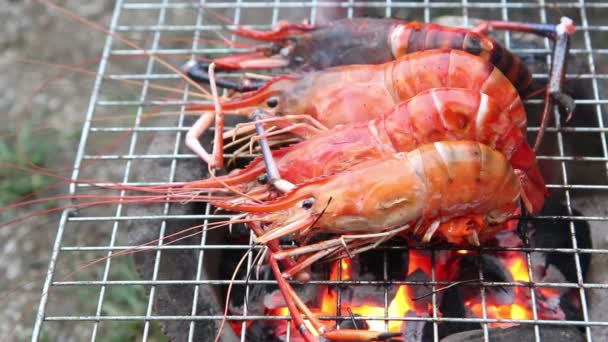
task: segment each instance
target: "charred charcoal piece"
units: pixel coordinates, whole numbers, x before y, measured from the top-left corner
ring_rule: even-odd
[[[282,341],[275,333],[275,327],[273,321],[261,320],[255,320],[246,328],[246,341],[260,341],[277,342]]]
[[[424,321],[405,321],[403,325],[401,330],[404,341],[422,341],[424,334],[424,329],[428,324]],[[413,310],[409,310],[406,314],[406,317],[420,317],[420,315]],[[422,317],[428,317],[427,315]]]
[[[572,248],[572,239],[570,231],[570,221],[558,219],[556,220],[535,220],[527,222],[527,225],[530,230],[532,247],[543,248]],[[547,253],[546,260],[548,264],[556,266],[564,276],[567,281],[575,283],[578,282],[576,271],[576,267],[572,253],[556,253]],[[576,220],[574,222],[575,234],[578,248],[592,248],[590,230],[588,221]],[[555,216],[568,215],[568,211],[566,206],[560,202],[555,200],[547,201],[540,215]],[[591,255],[587,253],[579,253],[582,274],[585,278],[590,263]],[[582,214],[577,210],[573,208],[573,216],[581,216]]]
[[[462,291],[459,287],[452,287],[443,291],[443,297],[438,311],[442,313],[442,317],[457,318],[466,318],[466,313],[464,303],[464,299]],[[457,322],[445,321],[438,324],[438,334],[440,339],[453,334],[465,331],[480,329],[480,324],[472,322]],[[425,325],[422,341],[434,341],[433,330],[433,325],[431,321]]]
[[[499,258],[489,255],[481,255],[467,254],[462,257],[456,280],[461,281],[479,279],[479,270],[481,269],[484,281],[493,282],[512,282],[513,280],[511,275]],[[499,304],[505,304],[512,303],[514,298],[514,287],[504,287],[492,286],[486,288],[486,295],[489,301]],[[473,298],[479,295],[480,290],[478,286],[462,286],[461,289],[465,298]]]
[[[557,219],[555,220],[534,220],[527,222],[532,247],[541,248],[573,248],[570,228],[570,221]],[[544,270],[537,272],[545,275],[543,281],[550,282],[559,282],[578,283],[577,270],[573,253],[549,252],[543,253],[546,265]],[[582,320],[583,316],[578,302],[579,300],[578,290],[560,288],[561,294],[559,306],[569,320]],[[589,222],[580,220],[573,221],[576,239],[578,248],[592,248]],[[546,203],[541,215],[554,216],[568,215],[567,207],[559,201],[551,200]],[[580,253],[579,257],[582,275],[585,279],[589,266],[591,257],[590,253]],[[572,215],[577,216],[582,215],[578,210],[572,208]]]
[[[196,279],[198,249],[185,249],[163,251],[163,257],[158,262],[154,253],[133,253],[133,260],[142,279],[152,279],[153,271],[158,269],[158,279],[176,279],[191,280]],[[154,302],[154,313],[161,316],[174,315],[188,315],[192,311],[194,287],[180,284],[156,287],[157,298]],[[223,306],[220,287],[201,283],[199,290],[196,315],[215,315],[223,310]],[[144,244],[159,237],[158,228],[161,224],[156,220],[136,220],[129,223],[128,231],[130,244],[136,246]],[[132,180],[143,181],[153,179],[164,179],[168,173],[171,163],[148,160],[140,165],[142,171]],[[185,320],[159,321],[163,332],[171,341],[182,341],[188,339],[190,321]],[[200,162],[193,160],[179,161],[176,173],[176,179],[189,180],[201,178]],[[221,258],[218,250],[209,250],[205,252],[204,267],[201,277],[205,279],[218,279],[220,275],[217,260]],[[217,333],[220,325],[219,321],[200,321],[195,322],[193,341],[205,341]],[[204,212],[204,204],[190,203],[186,205],[171,206],[169,215],[193,215]],[[163,206],[130,206],[125,213],[130,216],[162,215]],[[186,227],[202,224],[201,220],[167,220],[165,233],[169,235],[181,231]],[[210,230],[207,235],[207,243],[212,245],[225,242],[222,230]],[[157,134],[149,146],[162,146],[175,143],[169,135]],[[221,341],[231,342],[239,340],[232,329],[223,329]],[[200,246],[200,234],[179,241],[180,245]],[[211,144],[211,137],[203,137],[203,143]],[[179,153],[186,153],[183,149]]]
[[[360,255],[359,270],[361,276],[372,277],[371,280],[384,280],[383,274],[384,256],[386,252],[387,266],[387,279],[394,281],[404,281],[409,271],[409,250],[400,249],[396,250],[372,250],[364,252]],[[396,241],[391,241],[383,245],[386,247],[395,245],[402,246],[406,243],[395,238]]]
[[[577,291],[572,291],[574,292],[564,294],[560,297],[560,301],[559,305],[560,309],[564,312],[566,320],[573,321],[583,321],[584,317],[580,306],[573,304],[579,301]],[[581,332],[584,329],[580,328]]]
[[[431,303],[431,296],[425,296],[426,294],[431,293],[432,289],[431,285],[428,284],[431,280],[430,276],[426,274],[423,270],[419,269],[409,275],[405,280],[413,282],[422,283],[419,285],[410,285],[410,290],[412,294],[412,298],[415,298],[419,299],[415,301],[415,310],[418,312],[423,312],[429,307],[426,305]],[[437,293],[438,300],[441,300],[442,293]]]
[[[490,255],[483,255],[465,254],[462,258],[457,279],[462,280],[479,279],[479,267],[483,271],[484,280],[488,281],[507,282],[512,281],[511,277],[508,271],[498,258]]]

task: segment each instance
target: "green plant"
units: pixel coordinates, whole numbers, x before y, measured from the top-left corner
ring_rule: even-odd
[[[20,134],[16,140],[0,140],[0,161],[6,163],[24,167],[31,167],[30,162],[40,166],[47,166],[48,162],[58,149],[58,144],[53,143],[49,133],[34,133],[31,131],[29,121],[22,126]],[[43,175],[16,169],[5,164],[0,169],[0,205],[5,205],[14,201],[21,197],[45,186],[53,182],[52,178]]]

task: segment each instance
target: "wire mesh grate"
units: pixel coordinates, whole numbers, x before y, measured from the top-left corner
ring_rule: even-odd
[[[566,213],[539,215],[533,220],[544,222],[567,221],[570,247],[557,248],[526,246],[520,247],[484,248],[482,252],[512,251],[525,255],[530,281],[495,282],[482,280],[481,299],[485,305],[487,288],[502,286],[529,289],[533,317],[528,319],[490,319],[485,309],[481,318],[455,318],[441,316],[437,295],[431,295],[432,310],[428,317],[391,317],[391,320],[432,322],[433,340],[439,341],[438,328],[445,322],[480,322],[485,340],[489,340],[490,323],[518,323],[534,327],[535,340],[541,341],[541,329],[544,325],[581,327],[588,341],[599,341],[607,336],[608,317],[597,308],[608,294],[608,276],[600,273],[584,280],[581,257],[592,255],[592,269],[606,260],[606,214],[602,205],[608,189],[606,129],[604,122],[605,105],[608,101],[608,70],[605,66],[608,52],[608,3],[599,1],[518,2],[444,1],[251,1],[247,0],[194,2],[152,1],[122,1],[118,0],[110,25],[110,31],[140,42],[146,50],[129,47],[112,36],[107,36],[77,154],[72,177],[86,179],[89,163],[121,171],[114,181],[131,185],[148,186],[188,180],[180,178],[180,163],[199,160],[195,155],[183,149],[183,138],[189,126],[183,108],[197,99],[194,90],[150,57],[142,57],[146,51],[178,65],[191,58],[232,53],[241,49],[208,42],[210,37],[232,25],[244,24],[255,28],[268,29],[282,19],[319,21],[330,10],[340,16],[352,17],[361,13],[429,22],[447,15],[463,17],[465,25],[470,26],[472,18],[543,22],[556,22],[562,14],[574,19],[578,30],[573,39],[571,50],[572,57],[565,83],[578,81],[587,92],[577,97],[578,113],[571,122],[564,123],[564,119],[557,110],[539,156],[543,171],[551,170],[548,180],[551,197],[565,203]],[[209,241],[208,231],[203,231],[197,244],[166,243],[168,224],[195,221],[206,227],[209,223],[228,219],[232,216],[215,214],[210,206],[204,206],[196,214],[173,211],[176,204],[164,204],[153,214],[139,214],[119,204],[100,212],[66,211],[62,213],[34,328],[33,340],[38,340],[46,327],[57,322],[72,322],[90,330],[91,340],[103,339],[100,328],[107,322],[142,322],[138,333],[144,341],[149,339],[152,321],[184,322],[189,340],[194,340],[199,321],[222,321],[222,311],[202,313],[200,305],[201,286],[227,287],[230,279],[208,278],[204,270],[214,252],[230,250],[244,253],[254,247],[252,238],[246,243],[220,243]],[[155,242],[135,249],[154,256],[147,277],[122,279],[114,274],[123,259],[109,258],[133,249],[124,239],[126,226],[134,221],[149,224],[155,232]],[[582,315],[581,319],[547,320],[538,317],[535,288],[576,289]],[[535,253],[557,253],[570,256],[575,266],[574,282],[533,281],[532,269]],[[105,309],[111,287],[147,287],[145,308],[138,314],[108,314]],[[384,280],[356,281],[357,285],[375,285],[384,287],[384,316],[374,317],[388,324],[389,285],[428,285],[433,290],[450,284],[436,280],[436,250],[431,250],[432,268],[430,281],[422,282],[389,280],[386,276],[388,265],[387,252],[407,248],[392,246],[383,249]],[[57,263],[63,258],[75,258],[76,255],[109,257],[99,264],[99,273],[91,279],[67,279],[57,275]],[[167,252],[189,250],[194,253],[194,277],[185,279],[166,279],[158,276],[161,260]],[[184,311],[160,315],[153,309],[163,286],[184,285],[191,297],[190,307]],[[532,66],[534,80],[546,81],[551,46],[548,41],[539,46],[515,45],[513,34],[502,32],[499,36],[515,53],[545,58],[546,63]],[[59,291],[84,288],[96,305],[94,310],[82,314],[58,309]],[[106,243],[73,241],[68,238],[74,231],[92,226],[108,231]],[[580,248],[575,223],[582,221],[590,222],[594,245]],[[263,315],[248,314],[246,304],[241,315],[229,315],[230,320],[240,323],[241,341],[247,334],[247,321],[270,318]],[[242,288],[246,303],[253,285],[274,284],[272,280],[234,280]],[[178,114],[171,119],[150,120],[146,114],[158,107],[167,108]],[[116,90],[114,80],[139,82],[138,89],[127,96]],[[109,152],[99,151],[96,142],[123,136],[121,145]],[[139,177],[142,168],[160,163],[165,166],[160,177]],[[342,285],[355,284],[349,281],[315,280],[310,283],[336,286],[340,303]],[[183,94],[160,95],[155,85],[179,86]],[[92,185],[72,184],[69,192],[76,194],[89,190]],[[165,136],[166,146],[150,147],[155,135]],[[220,22],[213,13],[221,13],[233,22],[230,26]],[[539,108],[542,100],[528,99],[526,108]],[[538,131],[538,120],[531,119],[530,138]],[[111,120],[114,113],[129,113],[129,119]],[[247,273],[253,268],[253,258],[250,254],[245,263]],[[121,69],[121,60],[139,60]],[[288,320],[287,315],[273,319]]]

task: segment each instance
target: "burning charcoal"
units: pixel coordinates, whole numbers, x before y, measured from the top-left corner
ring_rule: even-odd
[[[369,326],[365,320],[361,320],[349,319],[348,318],[344,320],[339,324],[341,330],[342,329],[354,329],[369,330]],[[352,315],[355,317],[361,317],[361,315],[355,314]]]
[[[535,336],[534,327],[530,325],[523,325],[505,329],[499,328],[489,329],[489,339],[493,342],[531,341],[535,340]],[[585,340],[583,334],[575,328],[571,326],[551,326],[550,325],[540,327],[540,341],[563,342],[581,342]],[[484,335],[483,330],[476,330],[457,333],[449,336],[441,340],[441,342],[459,342],[480,341],[484,340]]]
[[[533,220],[526,223],[529,230],[531,247],[542,248],[572,248],[572,239],[570,231],[570,222],[566,220]],[[555,253],[547,253],[546,260],[547,264],[552,265],[558,268],[568,282],[578,283],[573,253]],[[580,220],[573,221],[578,248],[592,248],[591,241],[590,230],[588,222]],[[548,200],[540,215],[553,216],[568,215],[567,207],[557,200]],[[582,273],[584,278],[589,267],[591,255],[587,253],[579,253]],[[573,209],[572,215],[577,216],[583,215],[578,210]]]
[[[424,284],[426,285],[410,285],[411,290],[412,298],[416,298],[415,305],[416,312],[420,313],[427,313],[428,309],[432,302],[432,296],[427,296],[427,294],[431,293],[432,289],[430,285]],[[408,281],[426,283],[430,282],[430,277],[422,270],[418,269],[418,270],[411,274],[405,279]],[[440,292],[436,294],[438,295],[437,300],[440,303],[442,294]]]
[[[307,284],[304,286],[294,286],[295,291],[302,300],[302,301],[308,305],[318,306],[317,302],[319,293],[325,287],[318,285]],[[272,292],[268,292],[263,298],[263,304],[266,309],[275,309],[287,306],[286,305],[283,294],[278,289]]]
[[[432,306],[432,296],[428,295],[432,290],[432,286],[424,284],[426,285],[410,285],[410,292],[414,305],[414,310],[409,310],[406,315],[406,317],[429,317],[429,310]],[[405,341],[422,341],[424,334],[425,327],[428,323],[424,321],[404,321],[402,328],[402,333]],[[422,269],[418,269],[406,278],[407,281],[425,283],[430,281],[430,277]],[[438,302],[440,302],[443,295],[442,293],[437,293],[436,296]]]
[[[579,298],[577,292],[578,291],[574,291],[564,295],[560,297],[560,301],[559,306],[563,312],[566,320],[581,321],[584,319],[579,302]]]
[[[265,295],[263,301],[264,307],[269,310],[281,308],[286,306],[283,295],[282,294],[279,290],[276,290],[272,292]]]
[[[379,286],[371,285],[357,285],[345,287],[341,291],[341,301],[353,306],[362,306],[371,303],[375,303],[380,307],[384,301],[384,295],[385,287],[380,285]],[[388,286],[388,298],[394,298],[397,291],[397,286]]]
[[[383,280],[383,268],[377,266],[382,265],[384,251],[370,251],[349,259],[343,259],[342,262],[347,263],[347,271],[342,271],[342,279],[346,279],[356,281],[364,281]],[[359,306],[371,303],[377,303],[381,306],[384,301],[384,296],[385,288],[388,292],[388,297],[393,298],[397,290],[397,286],[370,285],[357,285],[353,286],[340,286],[342,302],[347,303],[353,306]],[[339,279],[335,271],[330,277],[330,279]]]
[[[232,286],[232,293],[230,303],[230,312],[237,314],[241,314],[245,305],[245,298],[247,298],[247,313],[251,315],[262,315],[266,311],[263,300],[264,296],[276,289],[277,285],[247,283],[247,286],[242,285]],[[245,280],[255,279],[258,275],[260,280],[267,280],[274,279],[274,275],[267,265],[263,265],[258,272],[253,266],[248,274],[244,269],[236,279]],[[235,253],[230,256],[226,256],[225,261],[226,269],[223,271],[233,270],[239,262],[236,258],[239,255]],[[248,297],[245,296],[245,291],[249,287],[249,293]],[[223,275],[228,278],[233,275],[227,273]],[[225,294],[222,294],[222,298],[225,298]]]
[[[253,315],[262,315],[266,310],[265,304],[263,299],[265,295],[273,291],[276,287],[276,285],[262,284],[254,284],[248,283],[249,290],[247,306],[248,314]],[[246,286],[235,286],[233,294],[231,297],[230,306],[230,312],[234,314],[242,314],[244,311],[245,290]],[[267,280],[274,278],[270,269],[267,265],[263,265],[258,274],[260,280]],[[250,279],[256,277],[255,273],[257,272],[252,268],[250,276],[249,274]],[[246,275],[242,279],[246,279]]]
[[[369,250],[357,256],[351,260],[351,280],[384,280],[383,271],[385,254],[386,254],[387,276],[389,280],[403,281],[408,273],[409,254],[409,250]]]
[[[428,322],[422,321],[415,320],[417,321],[404,321],[404,324],[402,326],[402,334],[405,341],[412,342],[422,341],[424,328],[427,323]],[[412,310],[407,312],[406,317],[428,317],[428,315],[421,315],[417,313]]]
[[[534,280],[542,282],[565,283],[578,283],[578,279],[575,261],[572,253],[550,252],[546,253],[532,253]],[[526,222],[531,247],[540,248],[572,248],[572,238],[570,230],[570,222],[566,220],[534,220]],[[569,320],[583,320],[579,300],[578,289],[566,288],[553,288],[560,292],[559,303],[553,303],[549,301],[545,302],[547,312],[559,310],[562,316]],[[592,248],[591,242],[590,229],[588,222],[580,220],[573,221],[578,248]],[[567,206],[556,200],[550,200],[546,203],[541,215],[553,216],[568,215]],[[591,255],[587,253],[580,253],[579,257],[582,276],[585,277],[590,263]],[[572,215],[577,216],[582,215],[577,209],[572,209]]]
[[[382,275],[383,275],[384,251],[376,250],[371,250],[366,252],[359,255],[358,259],[360,259],[359,265],[360,272],[367,275],[371,275],[371,280],[383,280]],[[401,272],[405,273],[407,266],[401,268]],[[389,267],[394,265],[389,262],[388,263]]]
[[[509,230],[508,229],[500,232],[493,236],[488,241],[484,241],[484,244],[489,246],[512,247],[521,247],[523,243],[518,233],[517,229]]]
[[[561,307],[562,297],[559,292],[554,289],[539,289],[535,289],[537,309],[538,314],[539,318],[543,319],[554,320],[563,320],[567,318],[564,312]],[[546,280],[542,280],[543,282]]]
[[[246,328],[246,341],[260,341],[277,342],[282,341],[275,334],[275,327],[276,323],[274,321],[264,320],[255,320]]]
[[[491,282],[512,282],[513,278],[500,259],[490,255],[479,255],[468,254],[463,256],[460,265],[458,274],[455,280],[460,281],[480,279],[479,271],[481,268],[484,281]],[[514,287],[502,287],[492,286],[486,288],[486,300],[496,304],[508,304],[513,303],[514,297]],[[465,298],[474,298],[479,296],[480,291],[478,286],[461,286]]]
[[[466,318],[466,310],[464,304],[464,299],[461,288],[454,286],[443,291],[443,298],[439,307],[439,311],[443,317],[456,318]],[[447,336],[460,332],[479,329],[481,324],[470,322],[457,322],[445,321],[438,324],[438,338],[441,339]],[[424,328],[422,341],[434,341],[433,330],[433,323],[428,321]]]
[[[387,255],[388,277],[390,280],[401,281],[405,280],[406,275],[409,273],[409,250],[388,250]],[[393,242],[402,246],[405,245],[406,242],[398,240]],[[377,263],[376,262],[376,267],[383,264],[383,259],[379,259]]]

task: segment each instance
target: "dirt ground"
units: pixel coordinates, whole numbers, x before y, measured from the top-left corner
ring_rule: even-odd
[[[62,176],[70,177],[83,123],[106,35],[89,28],[36,1],[30,0],[20,1],[8,1],[0,7],[0,86],[0,161],[27,165],[28,159],[54,170],[63,169]],[[50,214],[32,218],[0,229],[0,328],[0,341],[29,341],[57,229],[59,214]],[[5,205],[32,191],[51,183],[29,172],[18,172],[0,166],[0,207]],[[98,298],[77,288],[64,288],[65,293],[51,294],[48,311],[58,304],[64,312],[94,314]],[[104,27],[109,27],[115,1],[107,0],[86,2],[67,0],[55,2]],[[59,341],[79,341],[91,339],[92,323],[71,324],[63,323],[46,324],[40,340]],[[112,315],[126,315],[143,314],[147,304],[143,287],[130,287],[107,297],[121,297],[120,301],[106,303],[116,311]],[[81,224],[63,238],[63,246],[103,245],[109,239],[110,231],[101,229],[92,222]],[[141,335],[143,328],[138,322],[117,327],[107,324],[97,341],[115,341],[132,340]],[[87,169],[87,178],[104,179],[121,179],[122,168],[100,163]],[[0,222],[5,222],[38,210],[48,209],[48,204],[20,210],[0,211]],[[114,268],[125,279],[140,279],[129,256]],[[60,256],[58,270],[68,274],[90,259],[64,258]],[[146,11],[131,11],[120,16],[122,21],[139,23],[150,21]],[[127,73],[137,61],[121,61],[112,65],[114,71]],[[120,85],[115,90],[117,96],[127,97],[138,94],[138,89]],[[57,65],[74,65],[92,71],[93,75],[67,71]],[[91,138],[86,148],[98,149],[107,146],[108,141]],[[157,325],[153,325],[149,337],[151,341],[164,341]],[[67,185],[62,185],[44,194],[50,196],[67,193]],[[44,128],[33,132],[23,127]],[[179,12],[171,17],[177,21],[181,19]],[[182,15],[192,17],[192,12],[185,11]],[[96,215],[95,208],[87,214]]]
[[[63,175],[69,178],[95,76],[74,72],[56,77],[65,70],[57,65],[77,65],[90,62],[82,67],[95,73],[106,36],[68,18],[64,15],[33,0],[21,1],[10,1],[0,7],[0,21],[2,29],[0,36],[0,114],[0,162],[13,162],[27,165],[28,159],[53,169],[64,169]],[[32,218],[0,229],[0,341],[24,341],[30,339],[60,215],[50,214]],[[40,177],[28,172],[18,172],[0,166],[0,207],[46,184]],[[75,0],[55,2],[107,28],[114,8],[114,1],[108,0],[83,3]],[[44,324],[53,327],[44,330],[41,340],[60,341],[78,341],[91,339],[92,322],[85,324]],[[110,233],[97,228],[93,223],[78,224],[78,229],[63,237],[63,245],[80,246],[108,240]],[[97,300],[69,288],[65,295],[51,295],[51,300],[58,301],[63,310],[72,314],[94,310]],[[134,293],[127,291],[118,294],[126,300],[120,303],[111,303],[118,307],[116,315],[125,314],[122,310],[127,302],[128,314],[141,313],[147,303],[142,286]],[[107,334],[97,340],[131,340],[143,330],[141,326],[132,325],[115,329],[105,327]],[[100,167],[88,168],[87,178],[99,179],[120,179],[120,168]],[[40,205],[21,210],[0,211],[0,223],[49,207]],[[60,257],[58,269],[67,272],[78,268],[85,260]],[[146,22],[146,11],[132,11],[127,15],[121,15],[121,19],[139,23]],[[118,268],[129,279],[138,279],[135,269],[127,259],[124,267]],[[119,87],[116,92],[125,97],[138,93],[133,88]],[[50,196],[66,193],[67,186],[63,185],[44,194]],[[87,147],[107,146],[107,141],[88,140]],[[149,341],[164,340],[153,326]],[[117,66],[129,71],[130,61],[120,62]],[[44,127],[30,133],[22,127]],[[179,22],[181,14],[174,14],[173,19]],[[185,12],[190,18],[193,12]],[[48,305],[51,311],[55,304]]]
[[[76,64],[90,58],[99,56],[104,40],[103,35],[82,27],[35,1],[6,1],[0,8],[0,88],[0,133],[4,136],[0,142],[13,146],[13,136],[5,136],[14,133],[22,121],[32,126],[51,125],[50,129],[42,131],[27,138],[41,148],[46,145],[53,145],[54,154],[47,167],[62,168],[72,165],[81,125],[79,121],[84,115],[94,78],[72,75],[54,83],[39,95],[32,97],[32,93],[48,78],[60,70],[56,68],[35,64],[34,60],[63,64]],[[0,230],[0,325],[0,340],[26,340],[31,332],[34,315],[40,296],[40,289],[47,267],[57,225],[57,216],[51,215],[31,219]],[[113,9],[113,0],[85,2],[69,0],[62,4],[93,20],[107,24]],[[53,335],[48,336],[49,340],[82,340],[85,335],[62,334],[59,330]],[[9,182],[15,180],[6,178],[12,176],[23,178],[28,176],[2,173],[0,181]],[[11,211],[4,214],[3,221],[26,212]],[[11,198],[14,194],[7,191],[0,193],[1,202]],[[65,305],[75,305],[67,297]],[[44,135],[48,141],[36,138]]]

